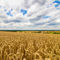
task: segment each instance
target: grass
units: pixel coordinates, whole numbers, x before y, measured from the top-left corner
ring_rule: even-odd
[[[36,31],[28,31],[18,32],[20,31],[16,32],[10,32],[12,31],[9,32],[5,31],[7,32],[3,31],[0,31],[0,60],[60,60],[60,34],[54,34],[49,32],[54,32],[52,31],[40,31],[42,32]]]

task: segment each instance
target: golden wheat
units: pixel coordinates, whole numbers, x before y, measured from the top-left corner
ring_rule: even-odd
[[[28,31],[30,32],[26,31],[28,32],[0,32],[0,60],[60,60],[60,35],[58,34],[43,34],[43,32],[41,33],[36,33],[32,32]]]

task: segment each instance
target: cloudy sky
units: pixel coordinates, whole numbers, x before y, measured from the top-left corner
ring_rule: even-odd
[[[60,30],[60,0],[0,0],[0,30],[53,30],[51,29],[56,30],[56,29]]]

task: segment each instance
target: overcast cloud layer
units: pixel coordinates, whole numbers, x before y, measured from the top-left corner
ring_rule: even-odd
[[[52,29],[50,30],[55,29],[53,30],[57,29],[60,30],[60,0],[0,0],[0,30],[3,29],[3,30],[8,29],[24,30],[26,29],[27,30],[41,30],[41,29],[45,30]]]

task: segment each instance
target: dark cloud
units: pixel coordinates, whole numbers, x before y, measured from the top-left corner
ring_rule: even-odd
[[[48,26],[56,26],[60,25],[60,23],[53,22],[55,23],[49,23]]]
[[[34,25],[36,26],[41,25],[47,24],[45,23],[35,23]]]
[[[4,23],[12,23],[10,22],[19,23],[22,21],[20,20],[4,20]]]

